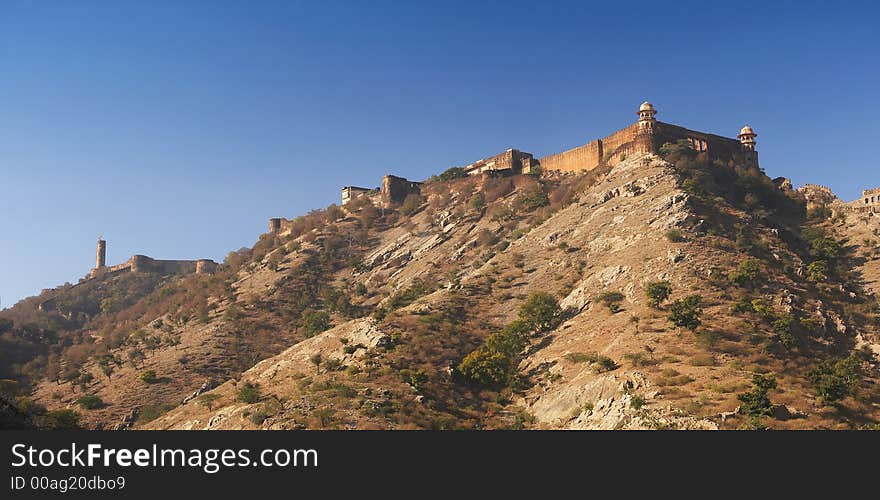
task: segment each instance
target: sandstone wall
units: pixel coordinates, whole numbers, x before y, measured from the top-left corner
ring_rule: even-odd
[[[573,172],[578,172],[582,170],[590,170],[598,166],[602,156],[602,145],[601,141],[597,140],[587,144],[559,153],[540,158],[538,162],[543,170],[547,171],[551,170]]]
[[[499,154],[483,159],[477,161],[464,167],[465,172],[469,175],[477,175],[485,172],[500,171],[508,171],[514,173],[530,173],[535,161],[532,154],[514,149],[509,149]]]
[[[385,175],[383,179],[381,191],[383,205],[387,207],[397,204],[402,203],[409,194],[420,194],[420,183],[408,180],[404,178],[391,175]]]
[[[543,157],[538,160],[543,170],[551,170],[575,172],[594,169],[602,164],[614,165],[637,153],[652,151],[656,152],[661,145],[667,142],[673,143],[682,139],[691,139],[698,150],[702,150],[710,159],[729,158],[736,154],[743,156],[757,165],[757,153],[744,151],[739,140],[691,130],[671,124],[657,122],[656,131],[653,137],[639,135],[639,124],[635,123],[608,136],[560,153]]]

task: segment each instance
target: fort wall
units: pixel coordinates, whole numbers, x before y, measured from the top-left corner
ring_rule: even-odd
[[[391,175],[385,175],[382,180],[381,195],[382,203],[386,208],[396,204],[402,203],[409,194],[420,194],[421,190],[421,182],[410,181],[404,178]]]
[[[210,259],[188,260],[161,260],[142,255],[134,255],[126,262],[113,266],[93,269],[87,276],[87,280],[98,276],[105,277],[128,272],[147,273],[153,273],[167,275],[206,274],[215,272],[219,264]]]
[[[538,162],[543,170],[551,170],[571,172],[577,172],[583,170],[591,170],[599,165],[603,155],[603,149],[601,140],[597,140],[587,144],[559,153],[540,158]]]
[[[656,127],[651,133],[644,133],[637,122],[608,136],[563,152],[539,158],[538,162],[543,170],[552,170],[572,172],[588,171],[603,165],[615,165],[635,154],[658,151],[660,146],[665,143],[674,143],[680,140],[688,140],[692,147],[710,159],[723,158],[731,158],[736,154],[745,156],[748,161],[752,156],[757,164],[757,152],[744,150],[740,140],[692,130],[670,124],[657,122]]]
[[[880,211],[880,188],[874,188],[876,189],[863,190],[861,198],[856,203],[864,207],[871,207],[873,211]]]
[[[504,152],[490,157],[479,160],[468,165],[463,168],[467,175],[478,175],[483,173],[492,172],[531,173],[533,167],[536,163],[532,154],[514,149],[509,149]]]

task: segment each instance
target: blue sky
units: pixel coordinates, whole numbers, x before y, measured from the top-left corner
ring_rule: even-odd
[[[337,201],[341,185],[377,186],[385,172],[416,179],[513,147],[541,155],[557,152],[607,134],[634,121],[637,104],[646,99],[657,105],[660,120],[733,137],[745,122],[756,129],[762,165],[771,176],[790,176],[796,185],[810,182],[830,185],[843,199],[856,199],[862,187],[880,185],[876,152],[880,127],[874,108],[880,83],[878,9],[874,4],[853,2],[832,8],[827,2],[622,2],[333,2],[257,1],[41,2],[0,0],[0,298],[4,307],[43,288],[75,281],[93,266],[95,240],[102,234],[108,241],[108,263],[115,264],[138,252],[158,258],[222,258],[228,251],[252,244],[272,216],[291,217]]]

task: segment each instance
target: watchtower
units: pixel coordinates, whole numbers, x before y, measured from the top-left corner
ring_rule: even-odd
[[[657,124],[655,116],[657,111],[649,101],[644,101],[640,106],[637,112],[639,117],[638,122],[638,127],[634,139],[634,145],[637,152],[644,153],[651,153],[655,152],[655,143],[654,138]]]
[[[106,267],[106,241],[100,236],[97,242],[96,257],[96,262],[95,269],[100,269]]]
[[[758,154],[756,150],[756,139],[757,135],[749,125],[744,125],[737,136],[740,140],[746,159],[752,166],[757,167],[758,165]]]

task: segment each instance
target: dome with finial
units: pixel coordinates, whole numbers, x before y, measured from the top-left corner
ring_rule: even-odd
[[[741,136],[753,135],[752,136],[756,135],[752,128],[748,125],[744,125],[746,126],[743,126],[739,134]]]
[[[639,108],[639,112],[646,111],[656,111],[652,104],[648,101],[644,101],[640,106]]]

